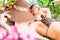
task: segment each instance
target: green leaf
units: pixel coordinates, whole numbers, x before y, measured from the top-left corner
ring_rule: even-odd
[[[38,2],[41,4],[39,5],[43,7],[46,6],[49,2],[49,0],[38,0]]]
[[[0,9],[2,6],[2,0],[0,0]]]
[[[8,2],[15,2],[17,0],[8,0]]]

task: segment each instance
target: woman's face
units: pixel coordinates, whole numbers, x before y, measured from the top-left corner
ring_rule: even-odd
[[[40,12],[40,6],[36,4],[32,7],[32,11],[35,15],[36,14]]]

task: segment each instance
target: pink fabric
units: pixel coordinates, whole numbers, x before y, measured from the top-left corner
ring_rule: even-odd
[[[17,40],[18,38],[18,34],[17,27],[15,26],[11,26],[11,27],[8,34],[4,40]]]
[[[22,29],[20,36],[22,37],[19,38],[22,38],[24,40],[35,40],[36,36],[36,33],[35,28],[37,27],[33,26],[36,24],[32,25],[34,24],[29,25],[25,24],[23,24],[19,27]]]
[[[16,26],[11,26],[7,35],[7,34],[6,30],[4,28],[0,28],[0,39],[3,39],[3,40],[17,40],[18,39],[18,31]],[[20,33],[20,37],[22,40],[35,40],[35,32],[33,30],[30,30],[30,28],[29,27],[26,27],[24,28],[24,26],[23,26],[23,30],[25,29],[24,33]],[[26,29],[25,28],[26,28]]]
[[[7,40],[17,40],[18,39],[18,35],[17,28],[15,26],[11,26],[9,30],[8,35],[4,28],[0,28],[0,39]]]
[[[2,27],[0,27],[0,40],[4,38],[6,35],[6,30]]]

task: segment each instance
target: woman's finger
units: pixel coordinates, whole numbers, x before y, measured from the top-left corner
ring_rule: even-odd
[[[8,12],[4,12],[4,13],[0,14],[1,24],[6,23],[7,20],[7,18],[11,18],[11,16],[9,14],[7,14]],[[6,17],[7,17],[7,18]]]
[[[11,17],[8,13],[9,11],[5,12],[0,16],[3,17],[11,18]]]

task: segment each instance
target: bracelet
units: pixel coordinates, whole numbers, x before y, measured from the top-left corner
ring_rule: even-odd
[[[48,27],[46,31],[46,38],[47,36],[47,35],[49,27]]]
[[[48,27],[46,32],[46,36],[43,36],[51,40],[56,40],[47,36],[47,35],[49,27]]]

